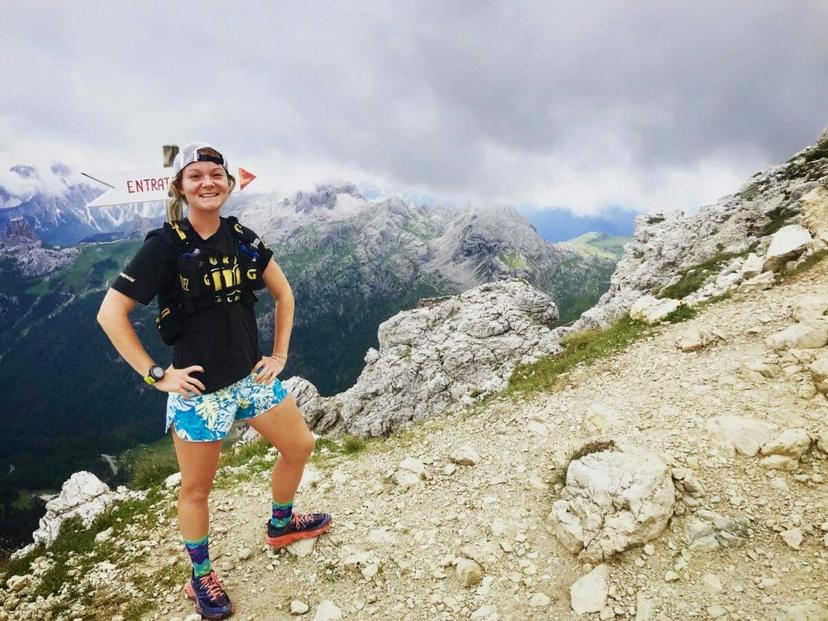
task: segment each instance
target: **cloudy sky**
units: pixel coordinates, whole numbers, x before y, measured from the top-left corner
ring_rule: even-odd
[[[5,83],[0,94],[0,184],[8,180],[7,167],[18,162],[46,166],[58,161],[91,173],[160,165],[160,144],[211,140],[259,177],[249,189],[291,192],[325,181],[350,181],[385,192],[441,197],[453,201],[565,207],[588,214],[614,205],[638,210],[693,209],[737,189],[748,176],[814,142],[828,121],[828,2],[818,0],[672,1],[607,0],[594,2],[406,0],[280,3],[270,2],[55,2],[6,0],[0,25],[0,55]]]

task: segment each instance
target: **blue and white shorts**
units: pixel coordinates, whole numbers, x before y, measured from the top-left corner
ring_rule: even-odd
[[[287,392],[279,378],[270,383],[255,383],[253,373],[236,382],[211,393],[186,398],[176,393],[168,393],[165,434],[173,424],[178,437],[185,441],[204,442],[222,440],[228,435],[234,421],[251,419],[280,403],[287,397]]]

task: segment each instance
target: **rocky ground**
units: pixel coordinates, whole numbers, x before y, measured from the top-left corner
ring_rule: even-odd
[[[286,619],[302,615],[310,619],[632,619],[643,620],[724,619],[828,620],[828,456],[815,446],[775,470],[761,457],[736,453],[710,435],[710,419],[728,414],[774,423],[779,431],[801,427],[814,437],[828,429],[828,399],[816,392],[808,367],[812,353],[773,353],[765,339],[792,324],[791,303],[802,295],[823,295],[828,286],[828,262],[824,262],[768,291],[739,292],[684,323],[660,326],[622,353],[569,373],[561,389],[523,399],[496,398],[465,412],[421,423],[388,439],[371,441],[361,452],[322,454],[311,467],[297,501],[298,510],[324,510],[334,514],[335,528],[317,540],[276,554],[263,544],[263,526],[269,510],[268,456],[224,474],[212,497],[211,547],[218,571],[236,604],[238,619]],[[631,548],[604,561],[585,597],[586,605],[598,611],[579,616],[573,611],[570,587],[595,567],[570,553],[553,534],[552,504],[560,497],[569,456],[586,443],[600,439],[656,452],[668,464],[677,483],[678,499],[666,530],[648,545]],[[167,490],[155,506],[154,528],[126,529],[114,548],[138,560],[132,571],[103,560],[69,589],[121,590],[137,574],[157,583],[157,605],[144,619],[186,619],[194,610],[181,591],[188,567],[173,517],[174,490]],[[4,618],[37,619],[37,603],[24,602],[27,584],[16,593],[10,585]],[[683,352],[676,344],[694,328],[714,335],[713,341],[697,351]],[[705,520],[720,544],[693,545]],[[61,618],[118,618],[78,607]]]

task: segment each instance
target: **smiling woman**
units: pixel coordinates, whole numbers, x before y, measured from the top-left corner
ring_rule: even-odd
[[[279,549],[298,539],[316,537],[331,526],[331,517],[325,513],[294,514],[293,501],[306,462],[314,448],[314,440],[299,409],[277,377],[285,365],[293,319],[294,300],[291,288],[271,253],[254,232],[241,225],[234,217],[222,218],[219,213],[236,184],[223,154],[211,145],[196,143],[185,146],[175,159],[167,209],[168,223],[148,235],[144,244],[106,294],[97,319],[119,353],[148,384],[167,394],[166,428],[171,433],[182,478],[178,504],[178,523],[185,547],[194,565],[186,591],[204,618],[221,619],[233,614],[233,605],[211,566],[208,541],[209,515],[207,502],[218,464],[221,443],[237,420],[245,421],[278,449],[280,457],[273,469],[271,518],[264,534],[268,544]],[[164,370],[144,350],[127,315],[140,303],[147,304],[157,296],[159,303],[158,327],[164,342],[174,347],[172,364]],[[259,350],[254,291],[267,287],[277,305],[274,354],[262,356]]]

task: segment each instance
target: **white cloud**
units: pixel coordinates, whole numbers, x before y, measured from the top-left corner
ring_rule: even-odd
[[[609,204],[652,210],[669,204],[688,209],[735,190],[755,170],[779,161],[814,140],[825,124],[824,102],[828,100],[828,5],[810,0],[653,3],[643,0],[620,3],[608,0],[568,5],[545,2],[308,2],[299,4],[188,2],[95,3],[85,0],[68,4],[15,3],[5,9],[0,35],[5,87],[0,95],[0,171],[13,164],[64,161],[76,170],[103,171],[160,165],[160,144],[206,140],[216,143],[259,176],[251,190],[295,191],[327,180],[348,180],[394,192],[419,193],[465,200],[549,204],[591,213]]]

